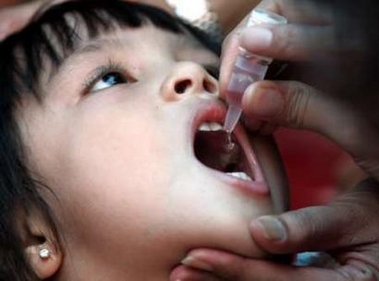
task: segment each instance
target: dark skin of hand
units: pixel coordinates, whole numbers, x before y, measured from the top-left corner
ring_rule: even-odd
[[[329,253],[336,261],[338,265],[333,268],[298,267],[261,260],[249,259],[214,249],[195,249],[188,253],[182,264],[171,272],[170,280],[213,281],[229,280],[234,281],[353,281],[379,280],[379,183],[379,131],[373,124],[379,120],[369,120],[363,109],[352,102],[345,102],[332,91],[322,91],[302,82],[290,81],[262,81],[251,85],[245,92],[242,103],[245,124],[250,130],[268,134],[280,126],[308,130],[324,135],[349,153],[357,164],[372,178],[362,182],[351,191],[327,205],[306,208],[285,213],[278,216],[265,216],[253,221],[250,226],[252,239],[270,254],[291,254],[307,251],[320,251]],[[261,2],[259,6],[280,14],[288,18],[290,24],[283,26],[268,26],[250,28],[241,32],[239,27],[229,35],[224,43],[220,81],[222,96],[226,95],[226,88],[239,45],[250,51],[261,55],[294,62],[310,62],[310,58],[331,62],[338,50],[338,46],[335,40],[332,14],[306,1],[297,2],[289,0],[267,0]],[[338,82],[345,83],[344,78],[339,77]]]

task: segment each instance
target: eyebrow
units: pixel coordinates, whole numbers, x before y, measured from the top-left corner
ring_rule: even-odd
[[[106,39],[102,38],[103,39],[97,39],[91,40],[86,44],[83,46],[78,47],[80,48],[74,48],[73,52],[72,52],[67,56],[62,58],[62,60],[59,64],[54,71],[51,72],[49,76],[48,81],[49,82],[64,69],[68,65],[69,65],[71,60],[76,57],[87,54],[100,52],[100,51],[104,49],[104,46],[109,45],[111,45],[116,46],[120,48],[120,47],[125,44],[121,44],[120,40],[114,39],[115,38],[110,39]]]

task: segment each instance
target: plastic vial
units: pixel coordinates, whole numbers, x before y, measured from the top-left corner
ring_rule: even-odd
[[[224,125],[224,130],[229,134],[233,131],[242,113],[241,103],[244,92],[248,86],[257,81],[262,80],[266,74],[269,65],[273,59],[271,58],[260,56],[252,53],[241,47],[239,47],[239,51],[228,86],[226,96],[226,100],[229,105]],[[246,27],[249,27],[260,24],[287,24],[287,19],[277,14],[258,8],[252,11]]]

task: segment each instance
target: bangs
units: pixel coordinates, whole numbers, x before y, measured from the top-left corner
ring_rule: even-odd
[[[45,66],[49,65],[49,71],[53,71],[62,63],[63,59],[75,51],[83,41],[95,38],[101,34],[120,28],[137,28],[150,24],[164,30],[175,33],[183,33],[185,26],[180,20],[159,9],[150,6],[119,1],[87,0],[81,1],[72,1],[52,7],[41,15],[35,17],[27,27],[0,43],[0,88],[3,102],[7,88],[12,95],[12,100],[19,98],[20,92],[30,92],[38,99],[40,94],[39,81],[42,72],[48,71]]]
[[[16,212],[19,208],[27,213],[35,206],[46,217],[58,239],[54,214],[38,192],[42,189],[51,191],[28,166],[29,149],[25,140],[21,136],[20,126],[18,117],[23,108],[23,102],[30,98],[41,102],[43,95],[43,79],[59,67],[65,59],[82,46],[83,42],[93,39],[102,34],[125,28],[138,28],[149,25],[177,34],[190,34],[207,48],[216,53],[220,53],[220,45],[204,33],[161,10],[153,7],[140,4],[120,1],[92,0],[81,0],[68,2],[54,6],[34,17],[24,29],[0,42],[0,159],[1,163],[0,178],[0,280],[38,280],[30,266],[29,262],[24,255],[24,249],[21,235],[16,227]]]

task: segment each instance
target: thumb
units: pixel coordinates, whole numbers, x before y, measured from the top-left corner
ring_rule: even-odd
[[[352,248],[363,244],[373,240],[373,234],[377,234],[377,228],[379,224],[379,219],[375,216],[379,210],[378,198],[378,183],[372,180],[366,180],[359,185],[355,190],[346,194],[330,204],[325,206],[310,207],[288,212],[278,216],[264,216],[255,220],[251,224],[251,232],[254,239],[260,246],[269,252],[276,254],[284,254],[308,251],[327,251],[335,249],[343,249]]]
[[[289,81],[280,81],[276,82],[268,81],[262,81],[253,84],[247,89],[243,97],[242,105],[247,125],[252,124],[252,126],[260,122],[265,122],[272,127],[278,126],[282,126],[300,129],[310,130],[324,135],[352,155],[355,160],[363,169],[374,177],[379,178],[379,146],[376,145],[379,141],[379,136],[377,132],[363,116],[349,105],[341,100],[338,100],[307,85],[299,82]]]
[[[325,121],[335,120],[335,122],[342,121],[342,116],[346,116],[345,111],[341,105],[317,90],[303,83],[292,81],[281,81],[277,82],[267,81],[262,81],[253,84],[247,89],[243,97],[242,106],[246,119],[257,119],[277,125],[302,129],[308,129],[320,132],[325,131]]]
[[[288,212],[279,216],[263,216],[251,223],[251,232],[254,239],[262,248],[273,254],[287,254],[308,251],[325,251],[332,247],[338,247],[339,235],[336,231],[336,222],[341,227],[347,227],[338,220],[334,220],[335,215],[329,207],[323,206],[321,207],[311,207],[295,211]],[[323,220],[326,217],[330,219]],[[344,221],[345,225],[348,222]]]
[[[334,27],[330,25],[315,26],[296,24],[287,24],[285,25],[263,25],[247,28],[242,32],[240,42],[241,46],[252,53],[276,59],[292,61],[305,61],[314,60],[318,58],[326,58],[335,52],[337,45]]]

